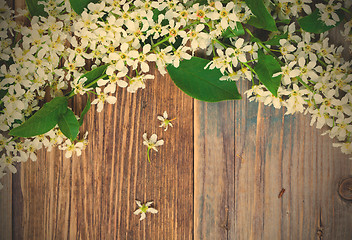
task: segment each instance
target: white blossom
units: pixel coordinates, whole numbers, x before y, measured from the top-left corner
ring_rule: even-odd
[[[168,126],[173,127],[172,123],[170,122],[172,121],[176,118],[170,120],[168,119],[168,115],[166,111],[164,111],[162,116],[157,116],[157,118],[160,122],[161,120],[161,125],[158,127],[164,127],[164,131],[167,131],[168,127]]]
[[[144,138],[143,144],[147,146],[148,147],[147,154],[148,161],[150,162],[149,150],[150,151],[152,149],[157,152],[159,152],[158,151],[157,147],[162,146],[164,144],[164,140],[157,140],[157,136],[156,134],[152,134],[150,138],[148,140],[147,133],[144,133],[143,136],[143,140]]]
[[[96,88],[97,98],[92,101],[92,104],[97,104],[97,112],[101,112],[104,106],[105,101],[109,103],[109,104],[113,104],[116,103],[117,100],[115,96],[108,95],[109,92],[110,94],[111,89],[107,88],[104,88],[104,92],[103,90],[102,92],[100,88]]]
[[[148,202],[144,204],[141,204],[141,202],[137,200],[135,200],[138,207],[138,209],[134,211],[135,216],[136,215],[141,214],[140,221],[144,220],[146,217],[146,213],[150,213],[155,214],[159,212],[155,209],[151,207],[150,206],[154,203],[152,202]]]

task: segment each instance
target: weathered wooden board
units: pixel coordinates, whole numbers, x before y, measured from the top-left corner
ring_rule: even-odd
[[[2,240],[11,239],[12,237],[12,178],[11,174],[6,174],[1,180],[1,181],[4,186],[4,187],[0,192],[0,239]]]
[[[97,113],[95,105],[88,114],[81,130],[89,130],[89,144],[81,157],[65,158],[59,150],[55,149],[50,152],[41,151],[37,162],[27,162],[22,164],[19,173],[13,176],[14,181],[13,204],[13,239],[192,239],[193,227],[193,100],[174,86],[168,76],[156,75],[156,79],[147,83],[147,88],[135,94],[127,93],[125,89],[119,89],[116,95],[118,100],[115,106],[105,105],[103,113]],[[156,215],[148,215],[146,219],[140,222],[138,216],[132,215],[136,208],[135,199],[155,202],[155,207],[160,212]],[[153,132],[165,140],[164,146],[160,147],[158,153],[151,151],[151,164],[147,160],[147,148],[142,144],[144,131],[150,136]],[[165,132],[159,127],[160,123],[155,117],[162,114],[166,109],[170,117],[176,117],[174,127]],[[76,97],[72,107],[77,111],[82,111],[85,99]]]
[[[234,163],[234,101],[229,101],[218,103],[206,103],[195,101],[194,108],[195,113],[194,118],[194,160],[194,175],[195,181],[194,190],[195,204],[194,202],[195,226],[194,235],[195,239],[233,239],[233,235],[227,235],[234,231],[227,231],[234,228],[234,202],[235,197],[234,192],[234,172],[235,168]]]
[[[310,118],[302,115],[284,116],[284,110],[278,110],[255,103],[250,103],[245,99],[236,102],[210,103],[195,102],[193,130],[192,100],[179,91],[171,82],[168,76],[157,75],[156,79],[148,83],[146,89],[133,95],[121,89],[116,93],[120,102],[113,106],[105,106],[103,113],[98,114],[93,106],[82,128],[89,131],[90,144],[81,157],[65,158],[59,150],[40,152],[38,161],[23,163],[17,174],[4,180],[5,188],[0,193],[0,239],[83,239],[192,239],[207,239],[320,239],[352,239],[352,212],[351,203],[342,201],[337,193],[338,185],[341,179],[352,176],[352,162],[338,150],[332,147],[330,138],[321,135],[322,131],[309,126]],[[142,145],[142,135],[145,131],[150,134],[155,132],[165,140],[165,145],[161,147],[159,153],[151,152],[152,164],[146,161],[146,147]],[[133,212],[136,208],[135,199],[143,201],[155,200],[155,206],[160,212],[156,215],[148,215],[146,220],[140,222]],[[156,119],[165,109],[171,117],[177,117],[174,127],[163,133]],[[85,98],[77,98],[71,106],[81,112]],[[16,7],[24,7],[24,0],[16,0]],[[193,181],[193,135],[194,139],[194,186]],[[284,187],[285,193],[278,199],[279,193]],[[248,86],[241,86],[242,93]]]
[[[347,155],[342,154],[339,149],[332,147],[332,140],[327,136],[320,136],[322,131],[309,126],[310,118],[301,114],[293,116],[284,116],[284,110],[279,110],[246,100],[235,101],[234,106],[224,107],[224,103],[210,104],[195,101],[195,126],[195,185],[195,239],[315,239],[322,235],[324,239],[352,239],[352,212],[351,203],[342,201],[337,193],[339,181],[344,178],[352,175],[352,163]],[[230,150],[233,143],[224,139],[231,139],[231,133],[234,138],[234,154]],[[235,155],[234,159],[223,157],[222,152],[230,152],[229,156]],[[283,187],[285,192],[280,199],[278,196]],[[248,86],[241,86],[242,93]],[[235,124],[227,124],[234,118]],[[224,218],[226,223],[224,228]]]

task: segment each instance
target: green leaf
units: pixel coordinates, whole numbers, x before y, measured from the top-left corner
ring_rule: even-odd
[[[93,87],[93,88],[97,87],[97,83],[91,84],[93,82],[98,79],[103,78],[104,75],[106,70],[109,65],[102,65],[86,73],[79,78],[79,79],[84,78],[86,78],[86,80],[83,85],[86,86]],[[70,92],[65,95],[66,96],[71,97],[74,95],[73,90],[70,91]]]
[[[277,31],[277,29],[275,21],[268,11],[265,5],[264,4],[263,0],[245,0],[246,3],[254,15],[254,16],[251,17],[247,23],[258,28],[259,28],[271,31]]]
[[[8,90],[0,89],[0,99],[1,101],[3,97],[7,94]]]
[[[76,138],[79,132],[79,129],[80,125],[75,115],[72,110],[67,108],[67,111],[59,116],[58,123],[60,129],[63,134],[72,141]]]
[[[90,83],[104,75],[106,70],[108,66],[109,65],[102,65],[86,73],[79,78],[83,78],[86,77],[87,79],[84,84],[86,86]]]
[[[317,34],[325,32],[338,25],[344,19],[344,15],[342,11],[337,11],[338,17],[339,15],[340,21],[335,25],[327,26],[324,22],[320,20],[320,16],[321,17],[318,9],[316,9],[309,15],[299,19],[298,22],[300,26],[304,31],[312,33],[317,33]]]
[[[32,17],[33,16],[42,16],[47,17],[48,15],[44,10],[44,5],[40,4],[37,3],[41,0],[25,0],[27,7]]]
[[[166,9],[165,9],[161,11],[157,9],[153,9],[153,16],[152,18],[155,23],[158,23],[158,16],[161,14],[165,15],[166,11]],[[162,27],[163,26],[166,26],[168,23],[169,22],[165,19],[164,18],[161,22]]]
[[[175,38],[175,42],[172,44],[171,45],[176,49],[177,49],[181,46],[183,39],[182,37],[178,36]]]
[[[158,17],[162,12],[161,11],[157,9],[153,9],[152,13],[153,11],[153,17],[152,18],[155,23],[159,22],[158,21]]]
[[[282,20],[276,20],[276,23],[280,23],[288,25],[291,21],[291,19],[284,19]]]
[[[251,37],[250,40],[252,42],[261,42],[261,40],[260,39],[255,37]]]
[[[31,137],[43,134],[47,132],[53,128],[58,123],[59,115],[65,113],[67,109],[67,101],[66,97],[56,97],[47,103],[32,116],[21,125],[13,129],[9,133],[10,135],[22,137]]]
[[[225,38],[230,38],[238,36],[244,35],[245,33],[244,29],[241,23],[239,22],[236,23],[236,27],[235,29],[231,29],[229,26],[225,31],[222,32],[222,37]]]
[[[208,1],[206,0],[197,0],[193,2],[193,4],[191,0],[190,2],[189,0],[190,3],[189,4],[192,3],[192,4],[193,5],[197,3],[199,3],[200,6],[208,4]]]
[[[70,3],[72,8],[77,14],[81,14],[88,5],[88,4],[92,2],[92,3],[96,3],[99,1],[97,0],[70,0]]]
[[[22,124],[22,121],[18,119],[15,119],[14,122],[14,124]]]
[[[80,116],[79,123],[80,127],[83,123],[83,121],[84,117],[90,108],[91,106],[90,96],[87,94],[88,96],[87,102],[85,107],[82,112]]]
[[[224,75],[217,69],[209,70],[211,69],[204,69],[204,67],[211,61],[197,57],[193,57],[189,60],[185,60],[181,61],[180,65],[177,69],[172,65],[168,65],[167,69],[172,79],[177,86],[183,91],[187,94],[194,98],[204,101],[211,102],[216,102],[226,100],[241,99],[241,95],[239,93],[235,82],[224,81],[220,81],[219,78]]]
[[[287,39],[288,37],[288,32],[284,33],[286,34],[275,35],[269,40],[265,41],[264,44],[267,45],[280,45],[279,41],[282,39]]]
[[[281,75],[274,77],[272,77],[274,73],[280,72],[281,68],[280,64],[273,56],[269,55],[265,55],[263,51],[259,49],[258,54],[258,63],[255,65],[254,69],[257,74],[259,78],[260,82],[262,82],[269,91],[276,97],[277,97],[277,92],[281,82]]]
[[[4,103],[1,101],[3,97],[7,94],[8,90],[0,89],[0,110],[1,112],[4,108]],[[2,80],[1,78],[0,82]]]

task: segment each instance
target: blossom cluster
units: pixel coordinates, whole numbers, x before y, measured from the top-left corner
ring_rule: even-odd
[[[146,81],[155,77],[149,73],[149,64],[155,63],[160,73],[166,74],[165,65],[172,64],[177,68],[181,60],[190,58],[198,48],[208,48],[212,38],[220,36],[224,28],[235,26],[236,22],[248,18],[250,12],[244,3],[223,5],[220,1],[205,7],[195,4],[188,8],[178,1],[119,1],[107,0],[96,4],[90,3],[87,8],[80,16],[72,10],[68,0],[52,0],[40,2],[48,16],[32,17],[29,26],[23,26],[16,23],[12,10],[4,5],[1,15],[1,42],[2,52],[1,59],[5,61],[1,66],[1,89],[6,93],[2,99],[3,109],[0,116],[0,130],[7,131],[21,124],[38,109],[49,88],[51,97],[63,96],[69,89],[75,94],[83,94],[94,91],[97,97],[91,104],[97,104],[97,112],[102,111],[105,102],[112,104],[116,102],[115,92],[117,87],[127,88],[127,92],[135,92],[139,89],[144,89]],[[75,150],[79,154],[83,150],[85,139],[73,142],[65,137],[57,127],[46,134],[23,140],[6,136],[1,134],[1,149],[0,172],[8,168],[15,173],[14,162],[24,162],[29,158],[36,160],[35,151],[44,147],[50,149],[57,144],[60,149],[70,152],[65,155],[69,158]],[[98,81],[96,89],[83,83],[87,80],[81,77],[87,70],[88,62],[90,70],[107,63],[106,76]],[[203,31],[207,25],[213,29],[207,33]],[[22,37],[20,41],[12,41],[18,35]],[[28,12],[22,10],[22,15],[28,16]],[[159,12],[156,20],[153,14]]]
[[[250,101],[258,100],[278,108],[285,106],[288,114],[303,112],[312,114],[312,124],[317,123],[318,128],[325,126],[329,127],[327,134],[338,139],[336,146],[340,146],[343,152],[352,154],[351,123],[351,63],[340,57],[344,49],[330,44],[326,34],[316,35],[298,29],[295,23],[280,26],[277,35],[286,34],[277,45],[267,45],[260,40],[247,42],[242,36],[234,36],[223,42],[223,33],[228,29],[238,29],[238,25],[245,25],[253,14],[243,0],[225,2],[208,0],[205,4],[175,0],[159,1],[139,0],[134,1],[122,0],[106,0],[96,3],[89,3],[86,9],[79,15],[72,10],[69,0],[51,0],[40,2],[48,16],[31,16],[29,24],[21,25],[14,20],[21,15],[28,17],[28,12],[23,11],[17,16],[4,3],[0,3],[0,61],[1,94],[0,131],[6,132],[18,126],[35,113],[40,107],[45,99],[61,96],[71,96],[92,93],[97,96],[93,101],[98,112],[103,111],[105,103],[114,104],[118,101],[114,95],[118,87],[123,88],[132,93],[146,87],[146,82],[155,78],[150,72],[150,64],[155,64],[160,74],[165,75],[167,65],[179,66],[182,60],[192,59],[198,49],[203,49],[212,59],[206,67],[210,69],[219,69],[223,75],[219,80],[236,81],[243,78],[255,81],[253,76],[257,75],[252,66],[258,62],[258,52],[262,50],[276,58],[282,64],[281,71],[274,76],[282,76],[277,98],[263,85],[255,83],[252,88],[246,92]],[[87,134],[80,140],[71,140],[65,137],[57,126],[46,134],[24,139],[9,137],[5,134],[0,134],[0,173],[8,169],[16,173],[15,162],[22,162],[28,159],[36,160],[36,151],[44,147],[49,150],[56,146],[66,151],[66,157],[71,157],[74,151],[79,156],[87,143]],[[336,12],[344,7],[348,9],[347,1],[331,0],[326,4],[313,4],[311,0],[274,0],[267,6],[277,21],[294,19],[305,14],[310,14],[314,8],[318,9],[322,21],[328,26],[337,24],[341,19]],[[84,74],[101,66],[107,66],[104,75],[95,81],[88,84]],[[347,40],[351,40],[351,20],[344,22],[344,29],[341,33]],[[169,121],[163,122],[163,127],[172,126]],[[252,35],[249,29],[245,27],[246,31]],[[162,122],[168,117],[163,116]]]
[[[352,91],[351,84],[352,80],[351,69],[352,61],[345,60],[342,56],[343,52],[348,50],[330,43],[328,32],[317,34],[311,33],[300,30],[297,32],[295,22],[287,26],[282,27],[279,34],[288,33],[288,38],[279,40],[279,47],[267,46],[268,52],[272,51],[276,51],[280,52],[280,59],[282,64],[281,71],[272,76],[281,76],[281,85],[278,90],[278,96],[276,97],[261,84],[255,85],[249,90],[246,93],[250,101],[254,100],[264,102],[265,105],[272,105],[276,108],[286,107],[286,114],[292,114],[298,112],[306,114],[311,113],[311,125],[315,124],[318,129],[322,128],[327,129],[323,134],[327,134],[332,138],[336,138],[339,142],[332,145],[336,147],[340,147],[342,152],[348,154],[352,154]],[[321,13],[321,19],[328,25],[332,25],[339,21],[338,17],[333,14],[329,15],[327,11],[335,11],[343,6],[337,1],[330,0],[327,5],[321,4],[315,4]],[[310,8],[308,4],[312,2],[311,0],[299,1],[302,5],[294,7],[292,2],[285,6],[290,6],[290,10],[280,12],[280,18],[296,17],[295,12],[296,7],[307,13],[311,12]],[[341,35],[351,35],[351,20],[347,20]],[[335,20],[335,22],[329,22],[328,16]],[[278,1],[278,6],[282,6],[283,1]]]
[[[281,71],[274,74],[273,77],[281,76],[281,83],[276,97],[261,83],[253,85],[246,93],[250,101],[256,100],[262,102],[266,105],[272,105],[276,108],[286,107],[286,114],[293,114],[298,112],[311,115],[311,125],[315,124],[319,129],[325,126],[327,130],[322,134],[329,134],[330,138],[335,138],[340,142],[332,144],[336,147],[341,147],[342,153],[352,154],[352,94],[351,83],[352,79],[351,70],[352,61],[345,60],[341,54],[346,50],[341,46],[336,46],[330,43],[328,33],[317,34],[306,32],[301,29],[297,29],[297,24],[294,22],[288,25],[280,26],[275,36],[288,34],[286,38],[280,39],[278,45],[267,45],[259,40],[246,43],[243,38],[231,38],[231,44],[227,44],[217,41],[219,45],[215,52],[213,60],[206,66],[210,69],[218,68],[225,75],[219,80],[236,81],[243,79],[253,80],[252,76],[257,74],[252,66],[258,62],[258,49],[262,48],[267,53],[275,57],[281,65]],[[312,0],[296,1],[278,0],[273,11],[275,17],[280,20],[299,17],[302,11],[308,14],[312,13],[310,4]],[[342,7],[341,2],[330,0],[328,4],[315,4],[321,15],[321,19],[327,26],[335,24],[340,20],[333,12]],[[344,26],[343,34],[351,35],[350,19]],[[328,17],[334,18],[335,22],[329,22]],[[333,13],[327,14],[328,9]],[[252,33],[247,30],[253,38]],[[272,34],[271,38],[276,37]]]

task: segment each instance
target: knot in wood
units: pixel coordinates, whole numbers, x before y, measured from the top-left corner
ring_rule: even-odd
[[[350,178],[344,179],[341,183],[339,187],[339,195],[345,200],[352,201],[352,177]]]

